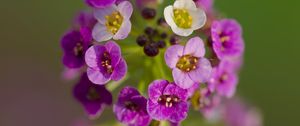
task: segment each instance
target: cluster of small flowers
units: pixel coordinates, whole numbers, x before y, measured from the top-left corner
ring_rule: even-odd
[[[174,4],[166,7],[163,12],[164,18],[159,18],[156,24],[164,26],[163,31],[149,27],[145,28],[145,33],[141,33],[137,38],[138,45],[144,47],[144,52],[149,56],[156,56],[158,52],[157,48],[167,48],[164,53],[165,64],[172,70],[172,77],[174,82],[158,78],[149,84],[148,89],[148,98],[144,97],[138,90],[133,87],[127,86],[120,91],[117,101],[114,105],[113,110],[116,116],[117,120],[124,124],[132,126],[146,126],[158,121],[167,121],[174,125],[179,125],[188,115],[189,105],[202,113],[205,118],[214,118],[218,115],[235,115],[230,113],[226,108],[232,109],[232,107],[225,107],[227,104],[220,105],[227,99],[233,97],[238,83],[238,73],[242,64],[244,48],[244,42],[242,36],[242,31],[239,23],[232,19],[220,19],[216,16],[217,12],[213,9],[213,0],[175,0]],[[73,27],[63,37],[61,41],[61,46],[63,50],[63,57],[62,61],[66,69],[64,75],[67,78],[74,78],[78,75],[81,75],[79,82],[75,85],[73,92],[75,97],[83,106],[90,118],[96,118],[100,116],[104,108],[112,104],[113,100],[112,94],[105,86],[111,81],[119,81],[125,77],[127,72],[127,63],[121,53],[121,48],[115,41],[125,40],[130,34],[132,25],[130,20],[134,8],[131,2],[126,0],[85,0],[85,3],[93,9],[92,13],[88,12],[83,12],[75,19]],[[144,19],[149,20],[153,19],[158,12],[153,8],[138,6],[142,8],[141,14]],[[158,4],[164,1],[152,0],[136,0],[136,5]],[[245,126],[243,121],[238,124],[232,124],[229,116],[224,116],[223,119],[228,121],[228,125]],[[180,45],[178,41],[186,40],[184,37],[189,39],[184,46]],[[170,44],[164,42],[168,35],[170,38]],[[159,38],[162,40],[154,41],[152,38]],[[103,45],[97,42],[105,42]]]

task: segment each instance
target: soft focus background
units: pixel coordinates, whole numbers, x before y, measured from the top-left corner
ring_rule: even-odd
[[[59,42],[61,35],[69,28],[71,19],[81,9],[86,8],[81,0],[20,0],[16,1],[12,0],[2,0],[0,6],[1,23],[0,32],[0,39],[1,43],[0,50],[0,68],[1,72],[0,77],[0,126],[69,126],[78,119],[84,119],[84,115],[81,107],[72,97],[71,92],[72,82],[66,82],[61,79],[61,72],[63,68],[60,61],[61,57],[61,53]],[[229,17],[237,19],[243,26],[246,43],[245,65],[241,75],[241,79],[238,89],[238,93],[254,105],[256,105],[263,113],[265,126],[294,126],[299,125],[300,90],[300,55],[300,43],[299,28],[300,17],[299,13],[300,1],[294,0],[287,0],[283,1],[275,0],[216,0],[216,8]],[[200,117],[193,115],[190,119],[193,125],[198,123]],[[102,116],[100,121],[105,121],[114,117]],[[112,111],[110,107],[106,112]]]

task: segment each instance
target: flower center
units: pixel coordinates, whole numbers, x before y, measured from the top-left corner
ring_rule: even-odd
[[[123,20],[123,19],[122,15],[118,12],[116,12],[118,11],[114,12],[110,15],[105,16],[106,20],[106,23],[105,24],[109,32],[114,33],[112,34],[116,34],[120,28],[122,24]]]
[[[130,101],[127,101],[124,103],[126,108],[130,110],[134,111],[138,109],[138,106],[134,103]]]
[[[159,103],[166,106],[167,107],[172,107],[174,103],[175,105],[177,103],[181,100],[176,96],[172,95],[163,95],[159,97],[158,102]]]
[[[96,101],[100,99],[100,96],[97,91],[95,87],[89,87],[88,91],[87,96],[86,96],[88,100],[92,101]]]
[[[177,26],[181,28],[186,29],[191,28],[193,20],[192,18],[186,9],[175,9],[173,10],[174,14],[174,20]]]
[[[113,67],[112,69],[110,54],[109,56],[108,52],[104,52],[103,56],[101,60],[102,61],[101,64],[102,67],[105,68],[106,72],[110,74],[113,72]]]
[[[190,71],[195,69],[197,68],[198,58],[190,55],[185,55],[181,57],[180,57],[176,65],[177,68],[185,72],[190,72]]]
[[[83,54],[83,47],[81,43],[79,41],[73,49],[73,53],[74,51],[75,56],[82,56]]]
[[[229,77],[227,73],[223,73],[219,79],[219,82],[222,83],[223,83],[228,80]]]

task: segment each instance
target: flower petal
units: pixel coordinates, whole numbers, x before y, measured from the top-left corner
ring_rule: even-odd
[[[156,120],[165,120],[169,118],[170,113],[173,113],[174,110],[170,107],[168,108],[164,106],[159,104],[160,103],[156,103],[151,100],[148,100],[147,103],[147,112],[149,113],[150,117]]]
[[[116,12],[117,7],[114,5],[112,6],[107,7],[105,8],[100,8],[94,9],[94,16],[98,21],[99,22],[102,24],[105,24],[106,23],[106,19],[105,17],[112,14],[115,10]]]
[[[118,81],[119,80],[120,80],[126,75],[127,71],[127,66],[126,62],[123,58],[121,59],[120,59],[119,63],[115,66],[113,72],[111,76],[112,80]]]
[[[103,85],[107,83],[109,80],[110,82],[111,77],[106,75],[102,74],[99,69],[89,68],[87,68],[87,72],[89,80],[94,83],[96,84]]]
[[[174,3],[174,8],[182,8],[195,10],[197,8],[195,2],[191,0],[176,0]]]
[[[188,73],[183,72],[180,70],[176,68],[174,68],[172,72],[175,83],[175,84],[184,89],[188,89],[188,88],[192,87],[192,86],[194,83],[193,79],[192,81],[189,75],[188,74]]]
[[[169,5],[171,6],[167,6],[164,10],[164,16],[166,21],[169,26],[170,24],[171,29],[173,27],[177,27],[176,23],[174,21],[174,17],[173,6]]]
[[[177,27],[177,24],[176,27],[171,27],[172,31],[176,34],[180,36],[188,36],[192,34],[194,30],[192,28],[186,29],[181,28]]]
[[[190,77],[194,82],[201,83],[207,82],[210,77],[211,77],[212,67],[209,61],[205,58],[200,58],[198,61],[197,67],[196,69],[189,72],[189,75]]]
[[[198,8],[197,10],[193,11],[189,11],[189,13],[193,18],[192,28],[195,30],[202,28],[205,24],[207,19],[206,15],[204,11],[202,9]]]
[[[111,60],[111,64],[112,66],[116,66],[119,62],[121,58],[121,49],[119,45],[115,42],[114,41],[110,41],[108,42],[104,45],[106,48],[110,56]]]
[[[179,59],[183,54],[184,47],[180,45],[174,45],[172,46],[167,49],[164,58],[165,56],[165,61],[167,65],[171,68],[175,68],[177,63]]]
[[[129,109],[128,109],[122,105],[121,104],[118,104],[114,105],[114,106],[113,110],[116,115],[118,120],[123,123],[132,123],[130,122],[134,121],[134,117],[135,119],[138,113],[134,111],[132,111]]]
[[[174,122],[172,123],[180,122],[186,118],[187,116],[188,109],[188,105],[187,102],[180,102],[173,107],[172,108],[173,112],[169,117],[169,121]]]
[[[108,32],[107,27],[104,25],[100,23],[97,23],[93,29],[92,34],[93,37],[96,41],[101,42],[106,41],[112,38],[113,36],[114,35],[110,32]]]
[[[191,55],[197,57],[204,57],[205,53],[205,49],[204,44],[201,38],[199,37],[193,37],[195,38],[191,38],[187,43],[184,49],[184,55]]]
[[[100,64],[98,62],[100,57],[98,56],[101,56],[106,50],[106,48],[104,46],[100,45],[96,45],[91,47],[86,51],[85,56],[85,60],[86,64],[90,67],[96,67]]]
[[[186,101],[188,97],[188,94],[186,89],[183,89],[178,86],[174,84],[170,84],[166,86],[164,90],[164,95],[175,95],[182,101]]]
[[[117,40],[124,39],[128,36],[131,30],[131,24],[130,20],[124,20],[120,28],[117,33],[113,36],[113,39]]]
[[[149,85],[148,90],[148,94],[149,98],[152,102],[157,103],[158,99],[162,94],[164,90],[164,88],[170,83],[166,80],[156,80],[154,81]]]
[[[120,12],[124,19],[125,20],[129,20],[132,14],[133,10],[132,4],[131,3],[127,1],[124,1],[120,3],[117,7],[118,11]]]

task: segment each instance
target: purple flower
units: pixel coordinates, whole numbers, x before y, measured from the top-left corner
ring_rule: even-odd
[[[196,3],[197,7],[201,7],[202,8],[207,12],[211,12],[212,10],[213,5],[214,1],[215,0],[192,0]]]
[[[96,20],[91,12],[87,12],[83,11],[79,13],[78,16],[75,17],[74,22],[75,28],[86,27],[87,27],[91,30],[92,30],[94,26],[97,22],[97,20]]]
[[[127,1],[124,1],[119,4],[103,8],[98,8],[94,10],[94,15],[98,22],[95,26],[92,32],[92,35],[95,40],[99,42],[106,41],[112,38],[116,40],[124,39],[127,37],[131,30],[131,25],[130,18],[132,14],[133,10],[131,3]]]
[[[116,0],[85,0],[86,4],[87,4],[92,7],[99,8],[103,8],[111,6],[114,4],[115,4]]]
[[[166,80],[156,80],[150,84],[148,90],[148,94],[149,98],[147,102],[147,110],[150,116],[151,117],[156,120],[167,120],[174,123],[180,122],[186,118],[187,117],[188,107],[187,99],[188,97],[187,90],[183,89],[179,87],[175,84],[174,83],[170,83]]]
[[[219,95],[228,97],[232,97],[234,94],[235,93],[238,82],[238,78],[236,74],[235,67],[231,62],[224,60],[222,60],[218,66],[214,68],[212,74],[211,78],[208,82],[208,86],[211,91],[216,91]]]
[[[262,119],[261,115],[257,109],[252,107],[247,106],[246,104],[241,101],[237,99],[233,99],[226,102],[224,108],[224,113],[223,117],[226,124],[228,124],[225,126],[262,126]]]
[[[73,90],[73,94],[76,99],[82,104],[86,112],[89,116],[91,118],[96,118],[101,115],[101,114],[103,110],[106,105],[111,105],[112,103],[112,96],[110,92],[102,85],[97,85],[92,83],[88,78],[86,73],[83,73],[80,80],[78,84],[76,84]]]
[[[203,42],[200,37],[194,37],[189,40],[185,46],[178,45],[174,45],[168,48],[165,54],[165,59],[166,63],[172,70],[173,77],[176,84],[182,88],[186,89],[191,87],[194,83],[201,83],[205,82],[209,79],[212,69],[210,62],[205,57],[204,59],[205,51],[205,50]]]
[[[216,95],[206,88],[201,88],[199,94],[200,92],[199,105],[200,111],[206,119],[213,120],[216,118],[218,118],[218,112],[219,106],[221,102],[221,97],[217,95]]]
[[[85,63],[84,59],[84,55],[90,44],[92,40],[91,34],[90,30],[86,27],[82,27],[79,31],[75,30],[70,31],[64,35],[61,41],[61,46],[63,50],[63,63],[66,67],[71,68],[78,68],[82,67]]]
[[[85,60],[88,66],[87,71],[88,76],[89,78],[93,83],[102,85],[107,83],[108,81],[112,80],[117,81],[121,79],[126,75],[127,69],[127,65],[125,61],[122,57],[121,54],[121,50],[119,46],[113,41],[109,41],[104,45],[95,45],[89,48],[86,53],[85,56]]]
[[[224,19],[222,20],[213,22],[211,28],[211,33],[213,49],[219,59],[238,57],[239,57],[243,54],[244,50],[244,42],[242,36],[242,31],[241,27],[237,21],[230,19]]]
[[[146,107],[147,99],[141,95],[140,94],[135,88],[130,87],[126,87],[122,89],[119,95],[118,100],[114,107],[114,112],[116,116],[119,121],[130,126],[148,126],[151,120],[151,119],[147,112]]]

